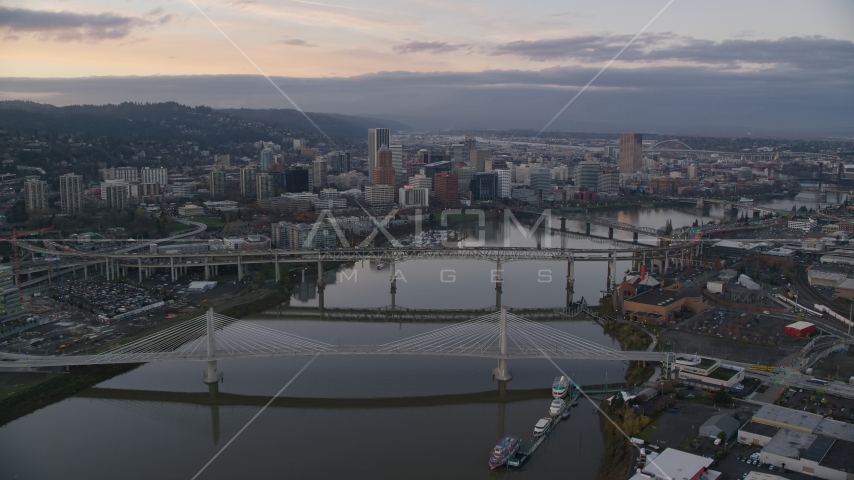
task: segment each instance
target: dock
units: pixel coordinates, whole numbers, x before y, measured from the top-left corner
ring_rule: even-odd
[[[542,445],[550,433],[555,430],[558,424],[563,420],[560,414],[553,419],[548,429],[538,438],[534,442],[527,450],[523,451],[521,447],[519,451],[507,460],[507,468],[512,468],[517,469],[523,467],[531,457],[540,445]],[[566,398],[566,409],[571,409],[576,403],[580,394],[579,389],[573,388],[573,392]]]

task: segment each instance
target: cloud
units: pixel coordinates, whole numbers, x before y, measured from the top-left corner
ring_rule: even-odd
[[[465,44],[450,44],[446,42],[439,42],[435,41],[431,42],[419,41],[412,41],[407,43],[396,45],[391,49],[398,54],[404,54],[426,52],[435,54],[455,51],[468,46]]]
[[[278,42],[283,44],[292,46],[309,47],[316,47],[316,45],[310,44],[305,40],[301,39],[289,39]]]
[[[172,18],[168,15],[162,15],[159,10],[152,11],[143,18],[127,17],[108,12],[97,14],[85,14],[66,11],[47,11],[0,7],[0,31],[5,31],[7,39],[18,39],[24,34],[31,34],[42,40],[50,40],[62,42],[77,41],[96,41],[122,39],[130,35],[133,30],[155,24],[164,24]]]
[[[620,57],[620,62],[659,63],[670,61],[722,66],[728,68],[735,68],[755,66],[784,65],[805,69],[839,69],[854,64],[854,42],[818,36],[790,37],[775,39],[749,39],[741,38],[717,42],[665,33],[641,35]],[[492,55],[513,55],[540,62],[563,60],[574,60],[582,62],[601,62],[609,60],[630,40],[631,36],[613,36],[590,35],[577,37],[533,40],[520,40],[497,45],[487,51]]]
[[[854,64],[849,63],[842,71],[828,71],[775,66],[752,70],[735,70],[706,65],[632,65],[611,67],[550,127],[557,130],[612,132],[635,130],[681,134],[741,135],[748,131],[758,135],[854,135],[854,124],[850,112],[854,110]],[[381,72],[349,77],[304,78],[272,77],[306,111],[377,116],[401,121],[415,128],[518,128],[538,130],[599,70],[600,66],[558,66],[535,70],[490,70],[475,72]],[[71,78],[67,79],[0,78],[0,90],[20,95],[59,92],[48,100],[58,105],[118,103],[124,101],[175,101],[192,105],[209,105],[214,107],[291,108],[263,77],[248,75],[202,75],[188,76]]]

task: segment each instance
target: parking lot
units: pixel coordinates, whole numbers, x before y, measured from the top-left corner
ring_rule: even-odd
[[[811,389],[797,389],[791,388],[782,394],[780,398],[779,403],[790,408],[797,409],[848,423],[854,423],[854,400],[842,398],[822,393],[821,389],[809,390]]]

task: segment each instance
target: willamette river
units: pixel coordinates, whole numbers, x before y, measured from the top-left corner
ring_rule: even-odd
[[[481,393],[498,390],[492,377],[493,360],[468,358],[384,356],[318,357],[281,395],[282,401],[272,404],[210,464],[198,479],[374,478],[491,478],[508,474],[488,471],[488,452],[504,432],[530,441],[534,423],[547,413],[550,397],[547,389],[559,371],[546,360],[512,361],[508,396],[501,402],[484,401]],[[310,359],[306,357],[220,361],[224,377],[217,394],[229,398],[229,406],[211,407],[199,404],[196,394],[209,391],[202,381],[203,364],[191,362],[148,364],[0,428],[3,458],[0,464],[1,479],[192,479]],[[396,305],[415,308],[479,308],[494,305],[495,292],[489,263],[426,261],[399,264]],[[562,422],[518,477],[595,479],[603,449],[598,418],[584,399],[567,423]],[[350,344],[379,344],[441,327],[436,324],[359,323],[276,319],[249,320],[317,340]],[[503,305],[515,307],[556,307],[564,305],[566,264],[519,262],[504,265]],[[364,263],[340,272],[325,292],[325,306],[374,307],[390,305],[389,271]],[[675,228],[722,215],[713,209],[706,217],[691,209],[652,208],[600,213],[623,222],[656,228],[671,220]],[[583,384],[622,381],[626,366],[622,363],[562,361],[557,364]],[[606,283],[605,263],[577,263],[575,273],[575,297],[595,302]],[[513,227],[509,232],[496,222],[485,227],[486,244],[502,245],[506,235],[513,246],[560,247],[560,238],[526,237]],[[555,327],[612,348],[620,347],[593,322],[580,320],[549,323]],[[574,237],[568,245],[579,248],[606,248],[612,244]],[[291,301],[296,305],[317,303],[315,295],[305,290]],[[478,235],[475,226],[461,227],[472,241]],[[543,389],[520,398],[512,392]],[[632,235],[615,231],[616,237],[630,239]],[[607,230],[594,228],[592,233],[605,235]],[[630,266],[620,264],[619,273]]]

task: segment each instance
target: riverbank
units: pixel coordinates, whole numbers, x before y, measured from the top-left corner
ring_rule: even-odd
[[[118,364],[114,365],[71,366],[68,372],[55,374],[17,390],[0,400],[0,426],[71,396],[85,389],[137,368],[141,364]],[[282,288],[269,289],[247,290],[233,300],[220,303],[216,305],[218,313],[237,318],[263,311],[277,305],[289,303],[289,294]],[[167,328],[194,317],[201,313],[195,310],[123,338],[118,341],[84,353],[95,353],[106,350]]]
[[[24,390],[0,400],[0,426],[4,425],[9,422],[69,397],[85,389],[119,375],[137,368],[140,364],[117,364],[113,365],[99,365],[71,367],[69,372],[57,375],[43,382],[38,383],[30,388]]]
[[[632,448],[622,432],[607,418],[600,413],[600,426],[605,446],[600,465],[598,480],[624,480],[634,458]],[[642,329],[635,325],[614,321],[603,324],[603,331],[620,343],[622,350],[646,350],[652,343],[652,339]],[[626,405],[622,405],[618,402],[614,405],[609,405],[605,399],[601,406],[603,411],[628,435],[634,435],[648,424],[649,418],[641,415],[637,415]],[[626,385],[638,385],[647,381],[655,370],[652,365],[635,362],[629,365],[625,375]]]

